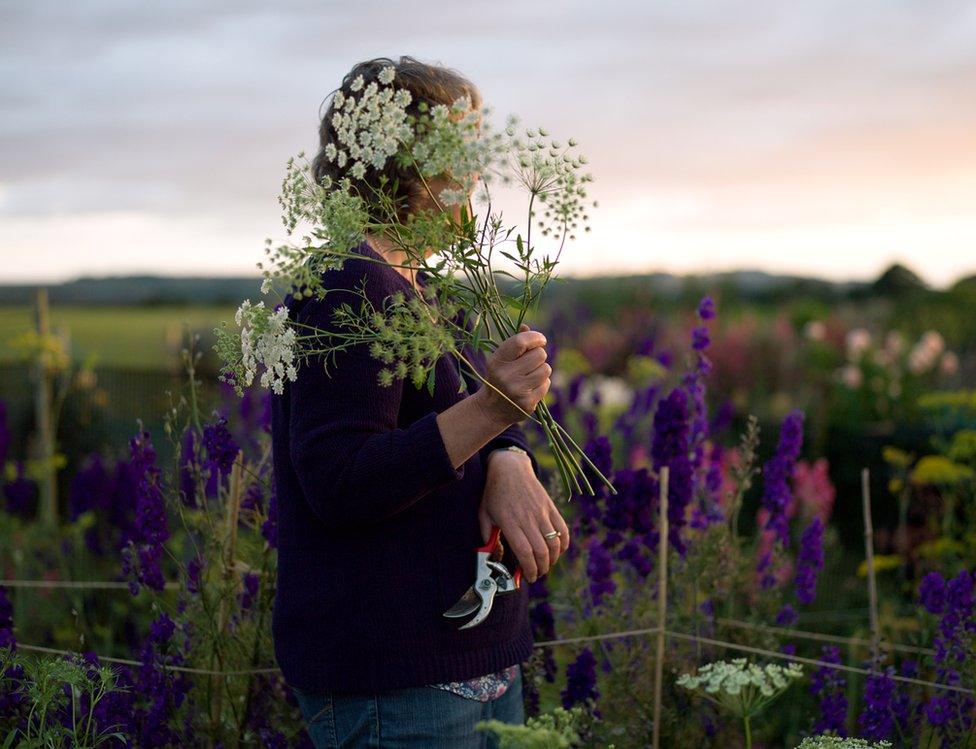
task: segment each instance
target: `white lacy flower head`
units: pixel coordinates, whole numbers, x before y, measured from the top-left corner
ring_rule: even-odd
[[[331,123],[336,130],[337,144],[329,143],[325,149],[325,157],[342,168],[348,167],[349,175],[362,179],[368,166],[381,171],[401,145],[412,137],[412,130],[408,123],[406,108],[413,99],[409,90],[391,87],[395,74],[393,67],[388,66],[378,75],[378,80],[365,85],[361,74],[349,85],[352,92],[361,92],[357,98],[338,91],[333,98],[333,113]]]
[[[697,674],[683,674],[675,681],[678,685],[697,692],[740,718],[756,715],[785,691],[792,683],[803,676],[802,667],[794,662],[785,666],[773,663],[762,665],[750,663],[745,657],[728,661],[720,661],[707,664],[699,668]]]
[[[273,312],[266,308],[263,301],[254,306],[250,300],[245,300],[235,313],[235,321],[240,328],[241,366],[241,387],[249,386],[260,368],[264,368],[259,383],[277,394],[282,394],[285,379],[293,381],[298,377],[295,362],[295,351],[296,337],[294,329],[288,323],[288,311],[284,306]]]
[[[870,742],[863,739],[855,738],[845,738],[833,736],[818,736],[816,737],[807,737],[800,743],[796,749],[888,749],[893,745],[886,741]]]
[[[588,206],[597,207],[597,201],[588,201],[587,184],[593,180],[592,174],[581,171],[588,162],[584,155],[571,153],[578,143],[572,137],[565,142],[549,138],[549,132],[542,128],[524,130],[525,139],[517,135],[510,124],[506,132],[511,135],[512,169],[516,182],[532,195],[537,204],[529,218],[539,226],[544,236],[554,234],[558,237],[566,236],[575,240],[578,230],[589,231]]]

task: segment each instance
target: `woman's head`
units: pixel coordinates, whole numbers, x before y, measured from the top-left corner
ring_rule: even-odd
[[[391,157],[381,171],[369,167],[363,177],[355,178],[325,154],[328,144],[338,145],[336,130],[332,122],[335,113],[334,94],[341,91],[344,96],[353,95],[352,83],[361,75],[364,85],[378,81],[381,70],[393,66],[394,72],[393,87],[407,90],[411,95],[411,102],[406,108],[407,114],[417,117],[421,101],[429,107],[440,105],[449,106],[458,99],[467,96],[474,109],[481,109],[481,95],[473,84],[457,72],[445,67],[423,63],[410,56],[402,56],[397,60],[378,58],[358,63],[346,74],[339,88],[330,95],[329,104],[321,119],[319,130],[319,150],[312,163],[312,174],[317,183],[328,177],[334,182],[347,177],[359,194],[365,198],[371,219],[379,223],[389,222],[389,217],[370,197],[380,190],[381,178],[386,178],[383,190],[394,202],[398,222],[406,222],[408,215],[430,204],[427,192],[414,171],[402,168]],[[428,179],[434,195],[438,194]]]

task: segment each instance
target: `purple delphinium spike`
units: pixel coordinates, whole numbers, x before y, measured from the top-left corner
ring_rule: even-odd
[[[613,594],[616,589],[616,585],[612,578],[614,570],[613,560],[597,537],[593,538],[587,546],[588,553],[586,569],[589,581],[589,589],[592,602],[594,606],[601,606],[604,596]]]
[[[815,517],[802,534],[800,548],[797,558],[797,566],[795,579],[796,595],[799,602],[805,605],[810,605],[815,598],[817,577],[824,565],[823,539],[824,527],[819,517]]]
[[[936,682],[958,686],[967,670],[968,659],[976,639],[976,620],[974,616],[974,590],[976,579],[966,570],[962,570],[954,577],[946,582],[938,573],[930,573],[921,581],[919,593],[922,603],[929,612],[939,616],[938,632],[933,641]],[[941,738],[944,746],[954,745],[973,729],[973,710],[976,704],[971,695],[940,690],[931,696],[924,709],[926,719]]]
[[[858,719],[858,724],[860,731],[860,736],[871,741],[879,741],[891,738],[895,730],[894,715],[892,709],[892,702],[895,695],[895,682],[891,677],[895,670],[889,666],[885,671],[872,673],[866,680],[864,690],[864,707]]]
[[[695,366],[683,377],[683,383],[689,399],[692,413],[690,422],[689,449],[693,478],[692,493],[699,494],[698,490],[703,482],[702,469],[704,462],[704,449],[708,434],[709,421],[705,396],[705,378],[711,371],[712,365],[705,352],[711,343],[707,326],[701,325],[692,330],[692,349],[695,353],[696,359]],[[708,296],[701,300],[698,310],[699,317],[702,323],[715,317],[714,303]],[[705,521],[710,515],[708,507],[703,507],[701,513]],[[704,501],[711,502],[711,497],[704,497]]]
[[[787,627],[796,623],[798,616],[793,606],[789,604],[784,604],[777,614],[775,621],[777,626]]]
[[[653,423],[654,432],[651,451],[654,469],[658,471],[666,465],[670,470],[668,492],[669,543],[683,556],[687,549],[682,539],[682,531],[686,522],[686,510],[692,498],[693,479],[692,466],[689,457],[689,417],[686,391],[676,388],[658,404]]]
[[[13,608],[11,603],[7,596],[6,589],[0,585],[0,648],[10,648],[16,651],[16,640],[13,633]]]
[[[785,545],[789,543],[789,530],[786,510],[792,495],[790,484],[802,446],[804,416],[802,411],[796,410],[787,415],[782,424],[778,446],[775,455],[764,465],[763,472],[764,482],[762,500],[763,507],[769,512],[765,529],[772,531],[780,542]]]
[[[597,678],[596,669],[596,660],[589,647],[584,647],[574,661],[568,665],[566,670],[567,680],[566,688],[561,692],[561,700],[564,708],[568,709],[577,704],[581,704],[591,700],[595,703],[599,698],[599,693],[596,687]],[[599,716],[599,711],[594,709],[594,715]]]
[[[848,707],[846,692],[846,680],[839,670],[826,665],[818,668],[811,676],[811,692],[818,700],[820,713],[813,729],[813,734],[822,734],[830,732],[841,737],[846,736],[846,722]],[[841,664],[840,649],[835,646],[824,646],[820,660],[826,663]]]
[[[135,517],[130,545],[123,550],[123,572],[130,577],[130,590],[134,595],[138,593],[140,583],[158,591],[163,590],[164,582],[160,565],[163,554],[162,544],[169,538],[169,533],[161,484],[162,476],[160,469],[155,465],[156,455],[148,432],[142,431],[130,440],[130,463],[139,479],[135,489]]]

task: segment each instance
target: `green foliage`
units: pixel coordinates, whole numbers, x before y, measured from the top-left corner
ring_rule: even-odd
[[[6,691],[21,695],[29,701],[30,707],[25,726],[10,725],[5,727],[0,718],[0,727],[6,731],[6,746],[22,749],[71,747],[79,749],[92,749],[113,740],[125,740],[116,730],[117,726],[101,726],[94,718],[95,707],[106,695],[117,689],[115,674],[110,667],[102,666],[95,668],[81,661],[68,658],[26,657],[11,653],[9,649],[0,649],[0,692]],[[54,719],[54,713],[64,709],[70,716],[69,723]],[[15,666],[22,670],[22,676],[16,679],[10,677]]]
[[[587,713],[583,706],[578,705],[568,710],[558,706],[551,712],[528,718],[523,726],[507,724],[497,720],[479,721],[475,729],[490,733],[498,739],[500,749],[567,749],[580,746],[579,724],[587,720]],[[613,749],[613,745],[609,744],[607,749]]]

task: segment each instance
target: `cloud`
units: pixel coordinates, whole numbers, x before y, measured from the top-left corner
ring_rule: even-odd
[[[845,224],[869,225],[873,217],[895,211],[919,229],[908,255],[926,258],[924,226],[936,228],[964,211],[976,174],[976,7],[969,2],[869,0],[853,4],[832,0],[801,4],[757,2],[497,2],[484,14],[448,1],[400,4],[366,0],[355,3],[170,2],[165,5],[99,1],[68,3],[42,1],[5,6],[0,30],[0,219],[42,222],[130,213],[170,226],[248,225],[256,246],[279,227],[276,197],[286,158],[301,149],[313,150],[320,104],[354,62],[370,57],[406,53],[455,67],[475,81],[499,115],[517,111],[527,125],[544,124],[579,139],[591,160],[595,197],[627,206],[642,233],[667,232],[681,248],[700,236],[742,231],[741,248],[781,230],[806,231]],[[100,233],[93,244],[121,243],[110,222],[78,223]],[[3,253],[27,251],[7,238]],[[181,262],[208,264],[205,251]],[[34,264],[35,274],[53,273],[56,266]]]

